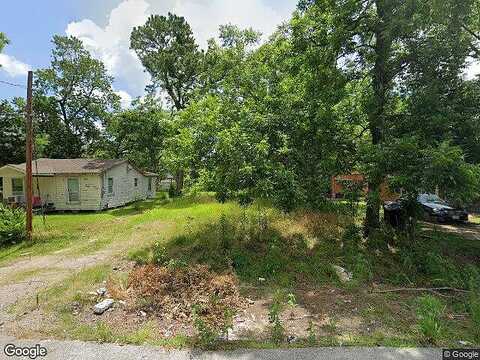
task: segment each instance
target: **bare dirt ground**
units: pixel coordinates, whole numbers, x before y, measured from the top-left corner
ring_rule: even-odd
[[[33,296],[38,290],[47,288],[51,285],[68,277],[83,269],[99,264],[103,263],[109,259],[112,259],[117,252],[116,249],[105,249],[94,254],[78,257],[67,257],[60,254],[55,254],[25,259],[15,262],[7,266],[0,268],[0,279],[6,279],[0,287],[0,325],[0,335],[14,326],[15,319],[6,311],[9,306],[26,297]],[[27,274],[22,280],[15,280],[15,274],[23,274]]]
[[[135,232],[129,239],[112,243],[105,248],[91,254],[78,256],[69,253],[68,249],[60,250],[48,255],[40,256],[33,256],[29,254],[0,267],[0,335],[11,334],[13,330],[18,328],[17,319],[7,311],[10,306],[25,298],[32,297],[40,290],[46,289],[56,283],[92,266],[103,264],[110,264],[114,265],[122,262],[122,258],[131,245],[139,241]],[[169,225],[162,223],[150,223],[147,232],[157,232]],[[31,319],[36,323],[42,319]],[[38,317],[38,314],[31,314],[31,317]]]
[[[461,236],[468,239],[475,240],[480,240],[480,225],[472,223],[462,224],[449,224],[429,223],[425,222],[422,224],[425,229],[432,230],[436,230]]]

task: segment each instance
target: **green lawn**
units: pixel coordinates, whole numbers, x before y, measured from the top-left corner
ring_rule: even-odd
[[[480,224],[480,215],[477,214],[473,215],[474,214],[470,215],[470,222],[477,224]]]
[[[234,203],[220,204],[207,194],[195,197],[169,200],[162,198],[100,213],[62,214],[48,216],[46,227],[35,218],[35,243],[0,250],[4,261],[12,261],[22,253],[50,254],[60,250],[70,256],[81,256],[101,249],[119,248],[124,257],[140,264],[153,263],[159,266],[189,267],[194,264],[207,264],[214,271],[220,273],[234,271],[246,296],[271,301],[275,293],[291,294],[298,299],[298,305],[322,316],[328,315],[331,319],[319,328],[323,335],[301,338],[294,344],[276,344],[267,339],[215,344],[219,348],[323,345],[408,346],[432,345],[454,347],[461,340],[476,344],[480,342],[480,302],[475,284],[480,280],[480,245],[457,235],[433,231],[419,231],[413,240],[387,228],[365,243],[360,234],[359,219],[352,219],[344,203],[330,204],[321,211],[298,211],[286,214],[264,203],[255,203],[245,209]],[[40,292],[38,297],[42,310],[54,316],[55,320],[42,335],[64,338],[138,344],[144,343],[180,347],[192,345],[192,339],[181,335],[166,339],[159,335],[158,326],[153,320],[144,321],[132,330],[101,321],[87,321],[72,314],[71,303],[79,303],[85,313],[89,313],[94,301],[87,294],[111,276],[126,280],[128,273],[113,272],[110,262],[87,268]],[[470,292],[409,292],[377,293],[377,289],[428,287],[446,287],[462,289]],[[36,298],[32,296],[10,308],[16,314],[28,313],[37,307]],[[333,264],[342,266],[353,274],[353,280],[346,284],[339,282]],[[312,292],[325,292],[330,295],[311,300],[307,295]],[[353,330],[347,326],[353,319],[361,324]],[[17,275],[14,280],[28,277],[29,273]]]
[[[126,241],[135,237],[139,246],[146,245],[166,236],[175,229],[201,222],[217,217],[223,212],[238,210],[238,206],[232,203],[220,204],[214,201],[208,196],[201,196],[194,199],[179,199],[172,202],[161,196],[156,199],[137,203],[124,207],[101,212],[90,212],[55,214],[46,214],[45,223],[40,215],[34,216],[34,230],[32,243],[23,243],[8,247],[0,248],[0,264],[4,264],[19,257],[26,257],[51,254],[63,250],[62,254],[70,255],[87,254],[98,250],[116,242]],[[157,225],[159,229],[158,233],[152,236],[150,226]]]

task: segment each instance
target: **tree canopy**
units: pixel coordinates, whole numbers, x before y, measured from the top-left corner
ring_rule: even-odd
[[[72,37],[54,36],[51,65],[49,68],[37,70],[35,74],[35,96],[34,109],[39,125],[39,130],[49,135],[49,143],[46,151],[50,156],[60,158],[79,157],[87,153],[90,146],[98,139],[100,132],[100,127],[104,125],[111,112],[119,109],[119,98],[112,89],[113,78],[107,74],[104,64],[91,56],[79,39]]]
[[[144,169],[176,175],[177,192],[202,190],[215,191],[219,200],[235,199],[245,204],[262,197],[287,210],[302,207],[318,208],[328,200],[332,176],[358,171],[366,176],[368,188],[365,228],[366,235],[379,226],[380,188],[385,182],[394,190],[402,189],[407,198],[414,199],[418,193],[438,191],[447,198],[464,204],[480,198],[480,77],[468,78],[464,75],[470,62],[480,60],[480,4],[478,0],[458,1],[411,0],[396,2],[381,0],[301,0],[289,21],[283,24],[263,43],[259,32],[227,24],[220,26],[218,38],[209,40],[206,50],[199,49],[187,20],[174,14],[150,16],[143,26],[134,27],[129,43],[151,78],[146,97],[135,101],[131,108],[120,111],[111,78],[100,61],[93,58],[77,38],[54,36],[51,67],[36,72],[34,107],[44,153],[53,157],[73,157],[91,155],[102,157],[126,157]],[[19,106],[5,101],[0,109],[0,121],[18,124]],[[10,148],[23,137],[17,125],[8,141]],[[162,97],[167,98],[167,108],[162,107]]]
[[[198,49],[190,27],[183,17],[168,13],[168,16],[151,15],[143,26],[135,27],[131,34],[131,47],[137,54],[146,70],[150,75],[153,83],[151,88],[164,90],[177,110],[184,109],[196,84],[201,58],[201,53]]]

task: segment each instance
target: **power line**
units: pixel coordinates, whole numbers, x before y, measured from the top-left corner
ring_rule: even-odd
[[[21,88],[26,89],[26,86],[19,84],[8,82],[9,81],[0,80],[0,83],[16,87],[20,87]]]

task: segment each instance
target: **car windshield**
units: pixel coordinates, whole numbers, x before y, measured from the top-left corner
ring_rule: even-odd
[[[422,203],[431,203],[442,204],[446,204],[446,202],[434,194],[423,194],[419,196],[418,200]]]

